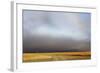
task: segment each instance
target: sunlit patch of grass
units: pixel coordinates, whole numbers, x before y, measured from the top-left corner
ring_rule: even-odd
[[[81,60],[85,59],[83,60],[87,59],[91,59],[91,52],[55,52],[53,53],[23,53],[23,62],[35,62],[48,61],[56,61],[69,60]]]

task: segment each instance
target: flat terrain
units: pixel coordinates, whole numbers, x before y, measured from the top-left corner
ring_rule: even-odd
[[[55,52],[51,53],[23,53],[23,62],[35,62],[48,61],[55,61],[68,60],[80,60],[91,59],[91,52]]]

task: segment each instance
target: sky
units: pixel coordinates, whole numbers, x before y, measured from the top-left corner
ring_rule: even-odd
[[[68,12],[52,11],[41,11],[37,10],[39,11],[31,10],[23,10],[23,28],[22,26],[23,34],[23,51],[26,52],[39,52],[43,51],[41,52],[58,51],[85,51],[90,50],[91,33],[91,14],[89,13],[84,13],[80,12],[82,13],[76,12]]]

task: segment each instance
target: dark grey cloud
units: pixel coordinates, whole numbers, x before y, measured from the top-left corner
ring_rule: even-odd
[[[42,52],[59,51],[85,51],[90,50],[90,40],[91,34],[89,33],[91,33],[90,29],[91,19],[90,13],[79,13],[63,12],[58,12],[42,11],[35,11],[27,10],[23,10],[23,51],[26,52]]]

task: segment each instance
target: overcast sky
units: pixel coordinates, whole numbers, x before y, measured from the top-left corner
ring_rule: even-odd
[[[57,50],[61,51],[63,50],[67,51],[68,50],[80,50],[78,51],[90,50],[90,40],[91,34],[89,33],[91,33],[90,29],[92,28],[90,28],[91,22],[91,17],[90,13],[83,13],[67,12],[58,12],[42,11],[37,11],[27,10],[23,10],[23,48],[25,52],[29,51],[34,52],[38,50],[39,51],[48,50],[46,51]]]

